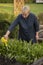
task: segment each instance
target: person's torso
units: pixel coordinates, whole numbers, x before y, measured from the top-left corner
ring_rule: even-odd
[[[25,20],[22,16],[21,14],[19,25],[19,37],[22,38],[27,39],[31,39],[35,37],[35,33],[34,24],[34,19],[33,14],[30,14]]]

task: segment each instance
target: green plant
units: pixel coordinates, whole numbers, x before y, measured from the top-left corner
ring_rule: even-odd
[[[5,46],[6,45],[1,42],[0,43],[0,55],[2,55],[9,58],[10,60],[15,59],[20,62],[25,63],[31,63],[37,60],[42,57],[43,57],[43,43],[40,44],[36,43],[38,44],[33,44],[32,46],[31,42],[27,43],[26,41],[22,42],[23,41],[19,40],[13,39],[15,40],[10,40],[9,39],[8,44],[9,45]]]
[[[13,14],[4,13],[0,13],[0,38],[5,34],[13,20],[15,20],[15,18]],[[15,28],[13,31],[12,33],[11,31],[10,38],[15,38],[16,37],[17,39],[18,31],[18,26],[16,27]]]
[[[32,3],[36,1],[33,0],[25,0],[26,3]]]
[[[1,11],[0,16],[0,20],[5,20],[9,22],[12,22],[15,18],[15,16],[13,14],[5,13],[6,12],[2,13]]]
[[[13,0],[0,0],[0,3],[13,3]]]

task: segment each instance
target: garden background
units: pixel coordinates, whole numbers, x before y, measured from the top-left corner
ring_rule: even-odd
[[[0,57],[2,56],[2,59],[4,57],[4,61],[2,64],[3,65],[3,63],[8,63],[9,62],[8,59],[10,59],[10,62],[13,62],[13,60],[11,60],[15,58],[18,61],[22,63],[31,63],[41,58],[41,57],[43,57],[43,42],[39,44],[38,43],[33,45],[31,44],[31,42],[28,43],[26,42],[25,41],[23,42],[21,40],[19,41],[17,40],[17,36],[18,36],[18,29],[19,29],[19,26],[15,27],[15,29],[13,30],[13,32],[11,32],[11,34],[9,35],[9,38],[10,38],[8,41],[8,45],[2,43],[1,40],[0,40]],[[14,0],[0,0],[0,39],[6,32],[11,23],[13,22],[13,20],[15,20],[16,17],[14,16]],[[39,22],[39,25],[43,25],[43,3],[36,3],[36,0],[25,0],[25,5],[28,5],[29,6],[30,4],[31,12],[33,12],[37,17]],[[10,39],[14,39],[13,41],[11,40]],[[11,65],[11,64],[8,64]],[[6,58],[8,58],[6,59]],[[16,39],[15,38],[16,38]],[[6,62],[7,61],[7,62]]]
[[[14,0],[0,0],[0,38],[3,36],[11,23],[12,21],[13,23],[14,18],[15,20],[14,11]],[[39,3],[41,4],[37,4],[35,1],[37,0],[25,0],[25,5],[30,5],[31,11],[32,12],[38,17],[39,23],[39,24],[43,24],[43,4]],[[17,33],[18,29],[17,28],[19,27],[16,27],[17,31],[16,29],[15,32],[10,35],[10,37],[17,37]],[[3,26],[4,26],[4,27],[3,28]]]

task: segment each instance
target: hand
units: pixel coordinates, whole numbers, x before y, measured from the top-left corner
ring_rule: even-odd
[[[39,38],[38,34],[37,36],[36,34],[36,40],[40,39]]]
[[[10,33],[9,29],[4,36],[5,39],[8,40],[8,37]]]
[[[7,41],[8,39],[8,35],[4,35],[4,37]]]

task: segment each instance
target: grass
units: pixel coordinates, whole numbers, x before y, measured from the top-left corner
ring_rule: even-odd
[[[5,4],[0,4],[0,12],[5,12],[11,14],[12,13],[13,15],[13,4],[8,4],[10,3],[7,4],[3,3]]]
[[[13,4],[9,3],[11,4],[8,3],[8,4],[3,3],[5,4],[1,4],[0,2],[0,12],[5,12],[11,14],[13,14],[14,10],[14,8]],[[32,12],[37,15],[42,12],[43,12],[43,4],[27,4],[30,5],[31,11]]]
[[[43,13],[43,4],[31,4],[30,3],[31,11],[37,15],[40,13]]]

